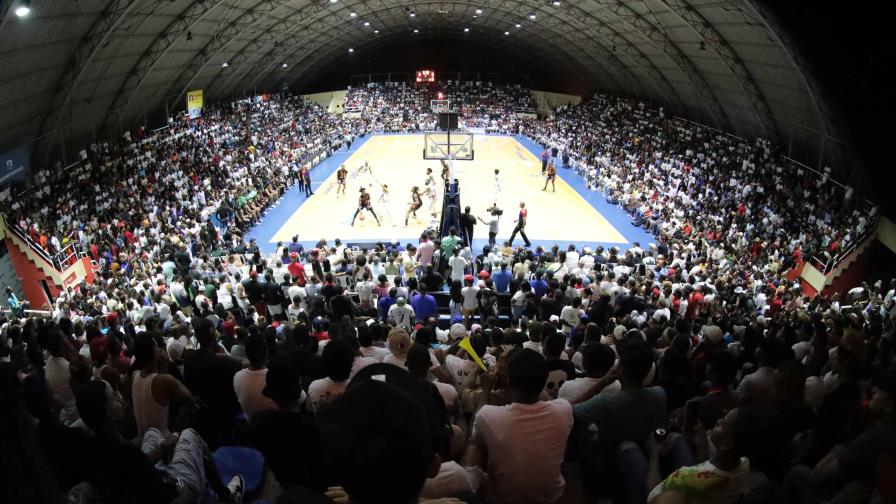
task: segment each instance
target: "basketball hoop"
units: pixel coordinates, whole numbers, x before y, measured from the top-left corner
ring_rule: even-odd
[[[451,105],[450,100],[446,99],[432,99],[431,102],[431,109],[433,113],[446,113],[451,111]]]

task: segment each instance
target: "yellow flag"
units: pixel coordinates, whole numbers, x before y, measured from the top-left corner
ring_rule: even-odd
[[[467,352],[482,369],[483,371],[487,371],[486,366],[472,347],[469,336],[462,338],[458,345]]]

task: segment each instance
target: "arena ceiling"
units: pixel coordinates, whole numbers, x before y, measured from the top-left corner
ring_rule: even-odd
[[[377,0],[31,0],[32,14],[19,18],[13,13],[22,0],[0,0],[0,152],[37,138],[32,151],[38,156],[60,144],[127,128],[164,108],[182,110],[186,90],[204,89],[207,103],[253,91],[278,89],[285,81],[294,92],[343,59],[384,48],[412,45],[426,38],[480,44],[586,85],[590,88],[646,97],[680,114],[738,134],[768,136],[783,144],[808,141],[820,135],[834,135],[831,116],[800,59],[762,6],[752,0],[517,0],[411,1]]]

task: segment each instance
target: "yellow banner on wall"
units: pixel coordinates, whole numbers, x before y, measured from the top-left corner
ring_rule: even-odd
[[[203,90],[196,90],[187,92],[187,108],[188,114],[191,119],[194,119],[201,116],[203,104]]]

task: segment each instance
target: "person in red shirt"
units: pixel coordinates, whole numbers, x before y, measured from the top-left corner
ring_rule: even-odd
[[[291,276],[294,281],[298,281],[299,286],[303,287],[306,285],[307,281],[303,264],[298,261],[298,254],[293,252],[290,256],[291,261],[287,268]]]
[[[690,295],[686,312],[686,319],[692,320],[699,316],[701,306],[705,295],[702,292],[702,286],[698,285],[695,291]]]

